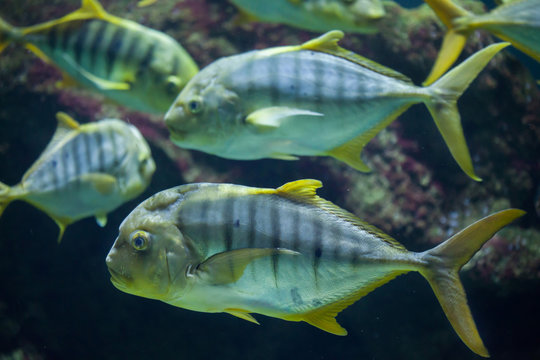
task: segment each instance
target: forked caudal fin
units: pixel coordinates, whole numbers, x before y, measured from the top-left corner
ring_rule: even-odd
[[[1,182],[0,183],[0,216],[2,216],[2,214],[5,209],[13,199],[10,195],[10,187]]]
[[[516,209],[507,209],[486,217],[467,227],[443,243],[419,255],[427,265],[419,270],[428,281],[440,303],[449,321],[460,338],[473,352],[484,357],[490,357],[480,337],[468,306],[464,289],[459,279],[458,272],[482,246],[486,242],[499,230],[514,220],[524,215],[524,211]]]
[[[498,43],[489,46],[479,51],[471,56],[461,64],[450,71],[432,85],[426,88],[431,97],[425,102],[440,132],[452,155],[460,167],[468,176],[477,181],[482,181],[474,172],[471,158],[463,133],[460,116],[457,107],[457,100],[467,88],[477,75],[498,52],[510,44],[508,43]]]

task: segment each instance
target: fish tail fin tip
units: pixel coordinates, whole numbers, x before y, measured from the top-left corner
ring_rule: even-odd
[[[466,295],[458,275],[459,271],[485,243],[499,230],[511,222],[525,214],[523,210],[513,209],[507,209],[486,217],[469,226],[434,248],[423,253],[427,266],[419,271],[428,281],[440,303],[447,318],[458,335],[471,350],[481,356],[489,358],[489,354],[481,339],[467,303]]]
[[[14,200],[14,199],[11,195],[11,187],[1,182],[0,183],[0,216],[2,216],[3,212],[10,202]]]
[[[472,162],[462,129],[460,115],[457,108],[457,100],[467,88],[477,75],[498,52],[510,44],[508,43],[498,43],[489,46],[475,53],[462,63],[450,71],[430,86],[425,88],[430,94],[430,98],[425,103],[433,118],[440,132],[452,155],[462,170],[475,181],[482,181],[474,172]]]
[[[15,38],[16,40],[19,36],[19,31],[13,26],[8,23],[0,17],[0,54]]]

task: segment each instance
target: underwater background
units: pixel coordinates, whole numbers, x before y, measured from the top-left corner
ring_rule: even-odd
[[[92,217],[76,222],[67,229],[61,244],[56,244],[57,226],[46,214],[24,202],[13,202],[0,217],[0,359],[204,359],[208,358],[273,359],[478,359],[459,339],[445,317],[428,283],[417,272],[402,276],[376,290],[341,313],[337,319],[350,333],[345,337],[337,337],[305,324],[258,316],[261,327],[225,314],[197,313],[121,292],[110,283],[105,257],[117,235],[119,224],[136,205],[158,191],[189,182],[224,182],[261,187],[278,187],[286,182],[303,178],[320,179],[324,185],[319,194],[393,236],[411,251],[425,251],[485,215],[510,207],[526,210],[528,215],[497,233],[460,273],[474,319],[493,359],[540,359],[540,307],[540,92],[536,81],[540,76],[539,65],[513,49],[495,56],[458,102],[464,131],[480,183],[472,181],[456,166],[424,105],[415,105],[368,143],[362,157],[374,171],[365,175],[332,158],[303,157],[298,161],[267,160],[235,161],[176,147],[168,139],[168,132],[160,116],[143,114],[119,106],[84,88],[56,88],[61,73],[20,46],[11,45],[0,54],[0,181],[14,186],[47,145],[56,127],[55,113],[65,111],[82,123],[115,116],[137,126],[150,144],[157,168],[150,187],[141,195],[109,214],[107,227],[100,228]],[[180,42],[201,68],[222,57],[251,50],[306,41],[318,35],[286,26],[255,23],[236,25],[235,18],[239,11],[226,0],[161,0],[149,7],[138,8],[134,0],[101,1],[110,13],[167,33]],[[443,26],[427,6],[407,1],[408,10],[391,7],[377,35],[346,34],[340,45],[408,76],[418,85],[425,79],[437,55],[443,35]],[[32,25],[62,16],[80,7],[79,1],[1,0],[0,17],[17,26]],[[497,40],[485,31],[473,34],[459,60]],[[485,5],[476,1],[461,1],[462,6],[481,12]]]

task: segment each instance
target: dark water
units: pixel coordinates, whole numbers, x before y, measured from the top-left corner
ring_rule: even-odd
[[[152,152],[158,169],[149,188],[140,196],[110,213],[106,228],[97,227],[94,219],[84,219],[68,227],[61,245],[56,244],[57,226],[42,212],[24,202],[12,202],[0,219],[0,359],[209,359],[477,359],[452,330],[427,282],[417,273],[406,274],[381,287],[341,313],[337,321],[350,332],[346,337],[333,336],[303,323],[288,322],[255,314],[261,327],[226,314],[197,313],[120,292],[111,285],[104,259],[117,235],[118,225],[137,204],[158,191],[191,181],[220,181],[271,188],[299,178],[320,178],[326,185],[319,194],[388,232],[411,250],[424,250],[489,212],[512,206],[528,211],[528,215],[506,232],[461,277],[481,336],[494,359],[540,359],[538,336],[540,283],[540,227],[533,200],[540,182],[539,135],[540,96],[528,67],[538,74],[538,65],[530,61],[521,62],[510,55],[503,57],[481,75],[459,102],[464,129],[482,183],[474,183],[463,175],[451,159],[427,111],[419,105],[410,109],[369,145],[364,156],[375,170],[369,175],[360,174],[328,158],[305,158],[295,162],[268,160],[245,162],[222,159],[201,153],[178,150],[171,155],[160,141],[151,141]],[[14,186],[45,147],[55,130],[55,112],[68,110],[84,123],[112,114],[134,121],[146,115],[118,109],[87,92],[43,86],[57,80],[58,73],[27,51],[12,46],[0,55],[0,181]],[[181,41],[201,67],[220,57],[251,49],[303,41],[316,35],[277,25],[233,26],[231,19],[237,11],[225,1],[210,0],[160,1],[147,9],[134,9],[134,1],[103,2],[110,11],[164,31]],[[386,32],[372,37],[350,36],[345,45],[377,61],[411,76],[417,84],[425,77],[433,60],[429,52],[440,44],[441,31],[435,23],[406,25],[396,22],[409,31],[408,42]],[[5,1],[0,2],[0,16],[18,25],[29,25],[58,17],[77,8],[78,2]],[[484,35],[476,39],[469,52],[492,40]]]

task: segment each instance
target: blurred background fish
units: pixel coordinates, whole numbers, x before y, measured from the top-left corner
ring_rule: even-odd
[[[534,59],[540,62],[540,0],[519,0],[509,1],[484,14],[473,14],[450,0],[425,0],[433,9],[448,29],[434,65],[424,85],[431,84],[449,69],[459,56],[469,36],[476,30],[485,30],[508,42]]]
[[[55,63],[65,74],[64,85],[69,84],[70,79],[94,89],[121,104],[136,110],[154,113],[164,113],[185,84],[198,70],[196,63],[177,41],[166,34],[118,17],[108,14],[96,0],[83,0],[81,8],[59,19],[32,26],[17,28],[0,19],[0,52],[11,42],[23,44],[46,62]]]
[[[120,227],[120,233],[106,259],[113,284],[121,291],[140,296],[160,300],[175,306],[197,311],[213,313],[225,312],[251,322],[258,323],[249,313],[256,313],[291,321],[303,321],[335,335],[347,335],[347,331],[334,318],[343,310],[378,287],[400,275],[412,271],[419,271],[430,284],[452,326],[467,346],[481,356],[489,356],[474,323],[458,273],[461,268],[497,231],[526,213],[517,209],[504,210],[480,220],[456,234],[445,242],[425,252],[410,252],[398,242],[378,229],[363,222],[354,215],[317,196],[315,190],[323,185],[320,181],[308,179],[288,183],[274,190],[227,184],[200,183],[184,185],[163,191],[146,200],[131,212]]]
[[[337,29],[348,32],[361,33],[372,33],[377,31],[376,25],[378,20],[386,14],[381,0],[254,0],[229,0],[240,9],[241,14],[238,21],[259,21],[273,23],[278,23],[316,32],[325,32],[330,30]]]
[[[23,200],[33,205],[46,213],[56,222],[60,229],[58,241],[62,238],[65,228],[70,224],[80,219],[94,215],[99,225],[104,226],[107,220],[106,214],[144,191],[149,184],[155,169],[155,164],[146,141],[135,127],[117,119],[106,119],[98,122],[81,125],[64,113],[57,113],[58,127],[52,139],[41,155],[24,175],[20,183],[11,187],[0,182],[0,216],[9,203],[15,200]]]
[[[423,88],[415,86],[410,79],[401,74],[342,48],[336,44],[344,35],[339,31],[332,31],[299,46],[279,47],[250,52],[218,60],[202,70],[188,83],[165,116],[165,121],[171,133],[171,140],[180,147],[199,150],[223,157],[244,160],[265,158],[296,159],[295,155],[312,156],[332,156],[361,171],[370,171],[359,157],[364,147],[372,138],[412,105],[423,102],[428,108],[453,157],[464,172],[474,180],[480,180],[475,174],[461,126],[461,121],[456,102],[471,82],[497,52],[504,48],[505,44],[493,45],[475,54],[432,86]]]

